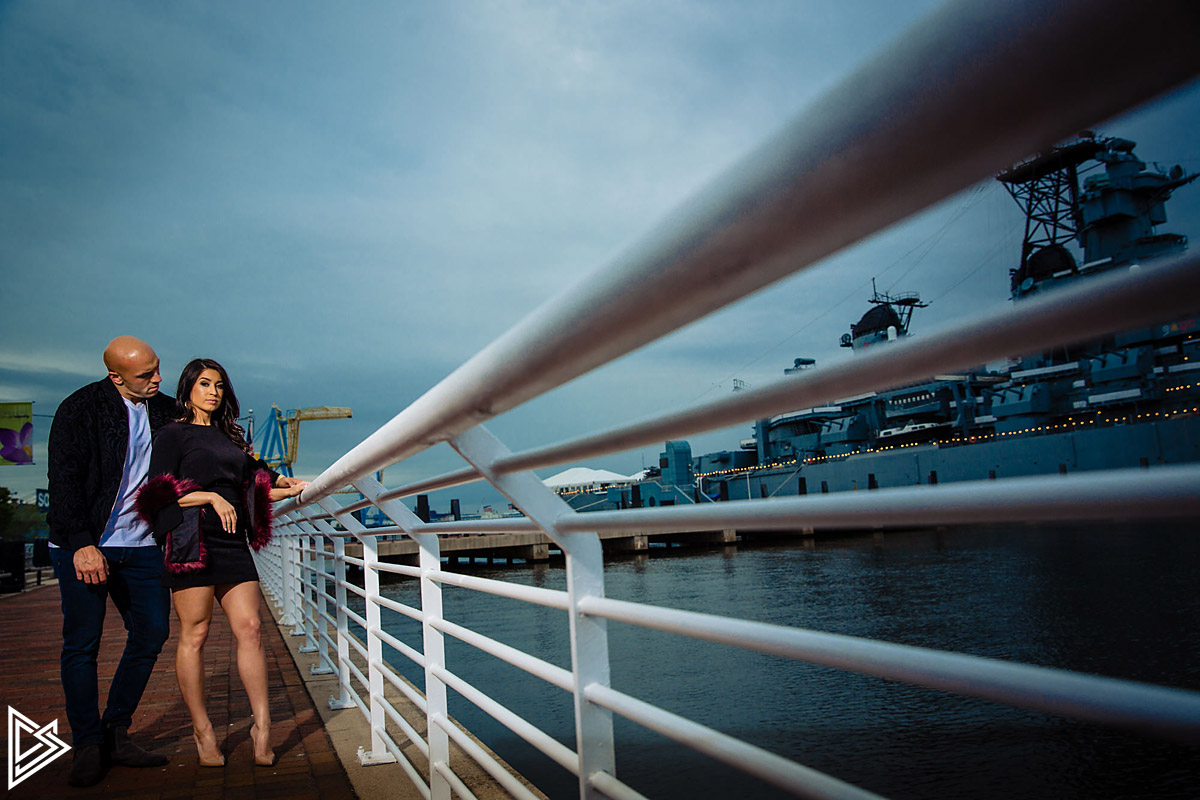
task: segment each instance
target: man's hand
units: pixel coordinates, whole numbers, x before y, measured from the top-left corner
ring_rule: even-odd
[[[97,547],[89,545],[74,552],[73,561],[76,573],[77,579],[87,584],[97,585],[106,583],[108,572],[106,559]]]

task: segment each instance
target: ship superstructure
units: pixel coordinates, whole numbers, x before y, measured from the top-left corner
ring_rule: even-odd
[[[1199,314],[1053,352],[1016,355],[1006,366],[977,369],[760,420],[739,449],[692,456],[686,442],[668,442],[660,461],[661,473],[632,488],[609,489],[603,501],[593,496],[571,501],[595,509],[788,495],[1200,461],[1200,318]],[[1136,157],[1131,140],[1086,135],[997,175],[1026,215],[1020,262],[1009,274],[1013,302],[1112,270],[1153,268],[1153,260],[1186,250],[1187,238],[1159,231],[1172,192],[1196,179],[1179,168],[1149,167]],[[914,310],[925,306],[916,293],[892,294],[875,291],[868,311],[840,341],[855,351],[886,346],[907,336]],[[785,373],[801,376],[813,362],[799,358]]]

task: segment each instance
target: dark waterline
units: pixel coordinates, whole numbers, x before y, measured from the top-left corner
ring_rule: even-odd
[[[606,569],[606,594],[615,598],[1200,690],[1200,542],[1194,522],[1168,525],[1018,526],[904,532],[668,553],[610,563]],[[1200,747],[1071,721],[726,647],[609,623],[613,687],[890,798],[1200,798]],[[617,776],[652,798],[771,798],[791,796],[616,717]],[[563,613],[447,586],[443,598],[446,618],[568,669],[567,622]],[[572,748],[574,741],[570,696],[447,636],[447,667]],[[576,779],[452,691],[449,712],[553,798],[578,797]],[[548,588],[566,588],[562,567],[531,566],[480,570],[476,574]],[[385,629],[419,649],[420,631],[413,621],[385,611]],[[415,581],[385,586],[386,595],[410,605],[419,604]],[[392,651],[388,660],[420,687],[422,672]]]

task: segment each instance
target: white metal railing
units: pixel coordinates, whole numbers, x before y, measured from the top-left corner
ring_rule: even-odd
[[[399,762],[426,798],[473,797],[450,762],[452,740],[515,797],[535,797],[449,718],[448,690],[475,704],[578,778],[580,797],[641,797],[615,775],[612,714],[620,715],[803,797],[871,797],[864,791],[611,688],[606,625],[610,620],[1037,710],[1194,740],[1200,736],[1200,694],[949,653],[606,599],[599,532],[797,528],[1025,520],[1200,516],[1200,466],[735,502],[580,514],[543,485],[530,470],[791,411],[1020,353],[1167,319],[1200,308],[1200,259],[1191,255],[1138,273],[1092,280],[922,339],[901,342],[770,387],[534,450],[512,453],[482,426],[485,421],[799,269],[1063,138],[1192,78],[1200,71],[1200,52],[1186,36],[1160,36],[1161,31],[1193,29],[1192,0],[1158,0],[1141,4],[1101,0],[1025,0],[1007,3],[952,2],[861,68],[616,262],[535,311],[326,469],[298,499],[278,506],[276,538],[259,560],[263,584],[321,669],[339,676],[333,706],[361,709],[372,735],[359,754],[364,763]],[[438,534],[543,531],[565,554],[568,590],[559,592],[445,572]],[[520,600],[566,612],[571,669],[566,670],[442,618],[442,586]],[[560,742],[455,673],[444,652],[446,635],[468,643],[572,695],[576,735],[572,746]],[[429,524],[418,519],[399,498],[483,478],[523,511],[522,519]],[[371,474],[440,442],[448,442],[466,461],[464,469],[387,490]],[[398,531],[418,544],[418,567],[381,561],[376,540]],[[408,607],[380,595],[381,572],[418,578],[421,607]],[[385,643],[424,670],[425,694],[411,688],[382,657]],[[421,623],[421,646],[401,641],[383,628],[384,613],[404,615]],[[388,686],[404,695],[425,718],[423,734],[388,701]],[[366,530],[350,512],[376,505],[397,527]],[[427,781],[391,738],[397,729],[427,758]],[[349,484],[366,499],[342,506],[332,494]],[[347,567],[362,569],[363,587],[347,580]],[[363,598],[363,616],[347,607],[351,594]],[[362,558],[347,555],[347,541],[361,545]]]

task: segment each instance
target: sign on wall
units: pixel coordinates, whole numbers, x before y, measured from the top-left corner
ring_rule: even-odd
[[[0,404],[0,465],[24,465],[33,463],[33,453],[32,402],[9,402]]]

